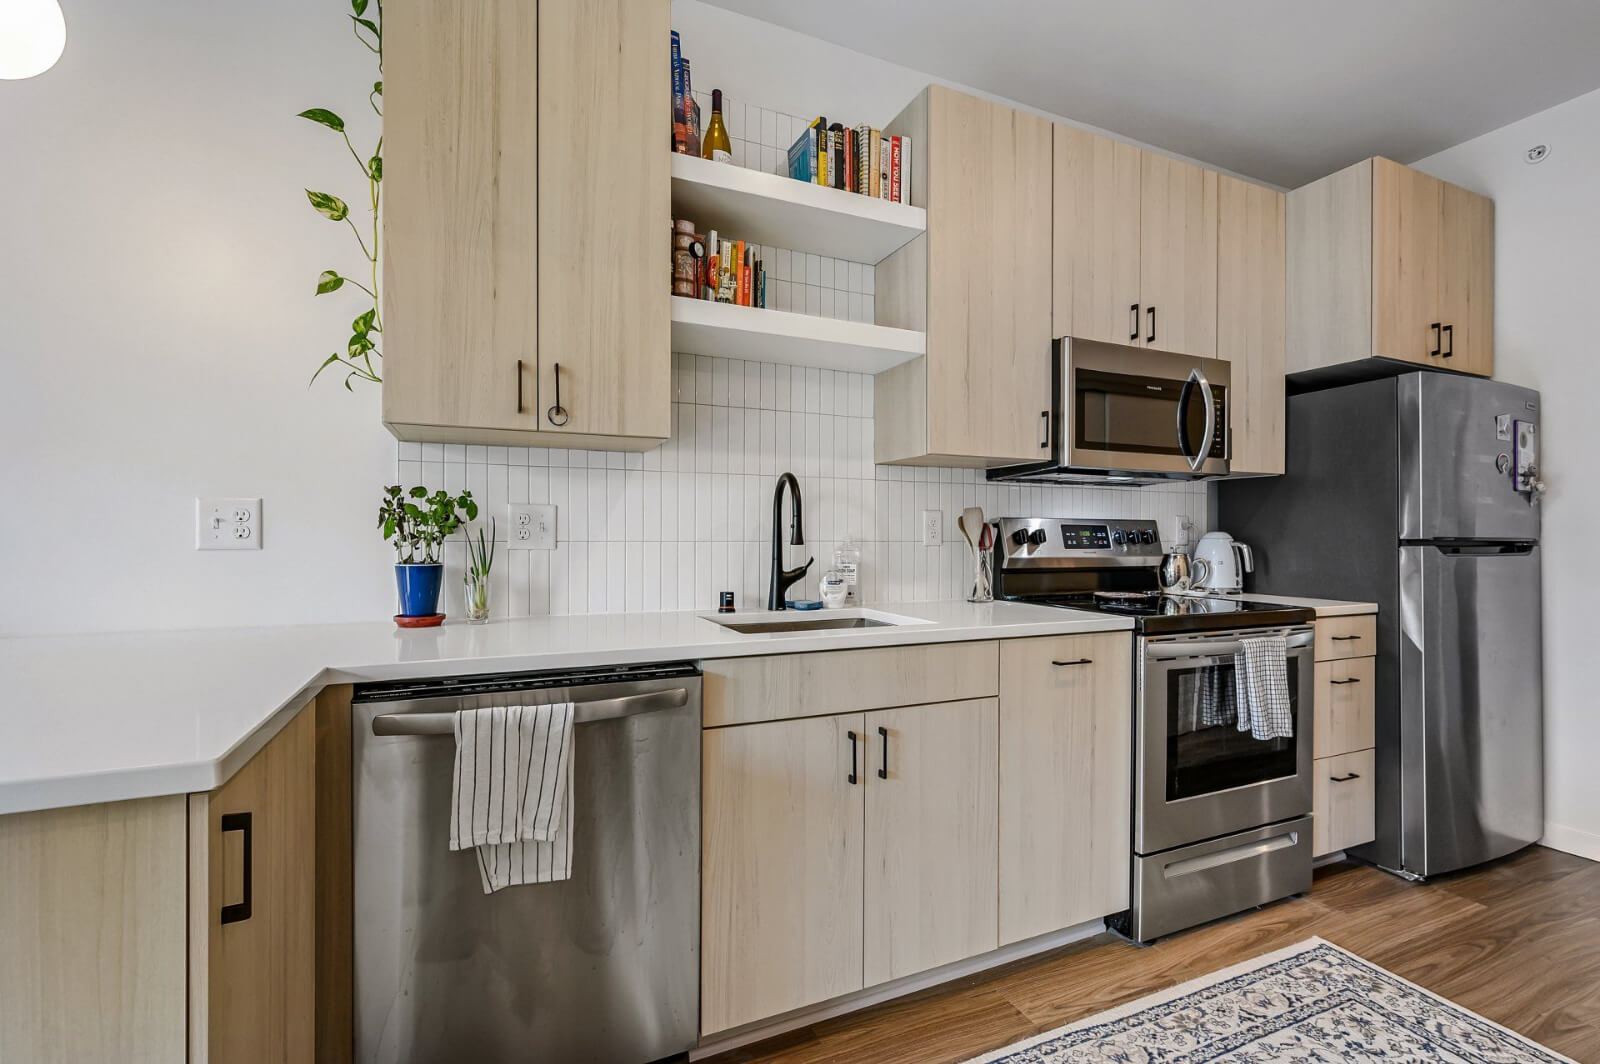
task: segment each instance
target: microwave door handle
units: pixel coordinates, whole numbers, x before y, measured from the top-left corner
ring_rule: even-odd
[[[1197,383],[1196,374],[1192,372],[1181,387],[1177,402],[1176,419],[1177,440],[1181,455],[1189,464],[1192,469],[1196,468],[1195,457],[1190,448],[1186,413],[1193,390]]]
[[[1201,445],[1196,454],[1188,459],[1192,471],[1198,471],[1209,456],[1215,442],[1217,425],[1213,393],[1208,380],[1198,367],[1191,370],[1190,380],[1197,381],[1201,393],[1205,411],[1205,431]]]

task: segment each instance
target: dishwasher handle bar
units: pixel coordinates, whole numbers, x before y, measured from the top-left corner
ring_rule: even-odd
[[[576,702],[574,708],[574,723],[579,725],[681,707],[688,702],[688,689],[680,688],[635,694],[606,699]],[[454,734],[455,712],[426,712],[422,713],[382,714],[372,717],[372,732],[378,736],[433,736]]]

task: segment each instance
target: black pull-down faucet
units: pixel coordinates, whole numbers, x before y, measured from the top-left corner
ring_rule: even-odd
[[[784,490],[786,485],[792,494],[790,543],[803,546],[801,495],[797,480],[791,472],[785,472],[778,479],[773,498],[771,577],[767,608],[774,611],[786,609],[785,594],[788,587],[802,579],[814,561],[814,557],[798,568],[790,570],[783,569],[783,549],[780,531]]]

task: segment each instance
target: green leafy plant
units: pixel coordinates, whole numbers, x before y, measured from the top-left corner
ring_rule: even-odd
[[[437,564],[440,560],[440,551],[446,539],[461,527],[463,520],[475,520],[480,509],[468,490],[454,497],[442,490],[430,494],[427,488],[417,485],[406,492],[397,484],[385,489],[378,513],[378,526],[386,541],[393,540],[398,564]]]
[[[487,619],[489,614],[490,576],[495,550],[496,525],[492,517],[487,535],[481,525],[476,531],[476,542],[472,531],[465,532],[468,560],[463,579],[469,620],[481,621]]]
[[[310,108],[297,115],[339,134],[368,184],[370,207],[370,240],[362,234],[347,203],[336,195],[309,189],[304,190],[311,207],[326,219],[349,225],[367,262],[364,271],[370,275],[370,285],[331,269],[323,270],[316,281],[315,296],[336,292],[348,284],[363,291],[373,304],[352,320],[350,337],[343,351],[333,351],[312,375],[312,383],[328,368],[338,366],[345,372],[344,385],[350,391],[352,379],[378,383],[382,380],[377,361],[382,357],[378,339],[382,332],[380,289],[380,210],[382,171],[382,135],[367,158],[354,147],[342,116],[326,108]],[[382,0],[350,0],[350,25],[357,40],[377,58],[379,76],[368,95],[368,103],[381,122],[383,82]]]

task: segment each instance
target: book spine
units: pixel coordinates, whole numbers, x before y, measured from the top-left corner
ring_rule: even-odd
[[[829,133],[825,126],[819,126],[816,130],[816,147],[818,158],[818,168],[817,183],[825,186],[829,184]]]
[[[830,167],[829,174],[831,187],[838,189],[844,189],[844,145],[843,128],[840,123],[833,123],[830,127]]]
[[[908,205],[913,203],[912,175],[913,171],[912,159],[913,145],[912,137],[901,137],[901,202]]]
[[[746,288],[744,278],[745,254],[745,242],[741,240],[735,243],[735,251],[733,259],[734,269],[733,281],[734,285],[734,302],[739,305],[746,305]]]
[[[673,150],[678,153],[687,153],[687,109],[685,105],[684,85],[679,33],[674,30],[671,34],[670,46],[671,55],[672,97],[672,138]]]
[[[753,306],[752,297],[753,293],[752,286],[752,270],[750,264],[746,263],[741,266],[741,275],[740,280],[743,299],[741,305],[747,306]]]
[[[732,279],[733,275],[733,242],[723,239],[721,243],[718,277],[718,292],[717,299],[721,302],[732,302],[734,294]]]
[[[874,197],[881,197],[881,169],[879,161],[881,157],[881,132],[873,128],[870,132],[870,139],[868,147],[867,158],[870,174],[868,194]]]
[[[901,202],[901,168],[902,152],[901,139],[898,135],[892,139],[891,150],[891,169],[890,173],[891,187],[890,201],[897,203]]]
[[[689,59],[684,57],[681,61],[682,77],[682,91],[684,115],[686,130],[686,153],[700,155],[700,109],[692,94],[691,65]]]
[[[890,197],[890,177],[889,157],[892,146],[892,135],[882,135],[878,162],[880,178],[880,198],[886,200]]]

